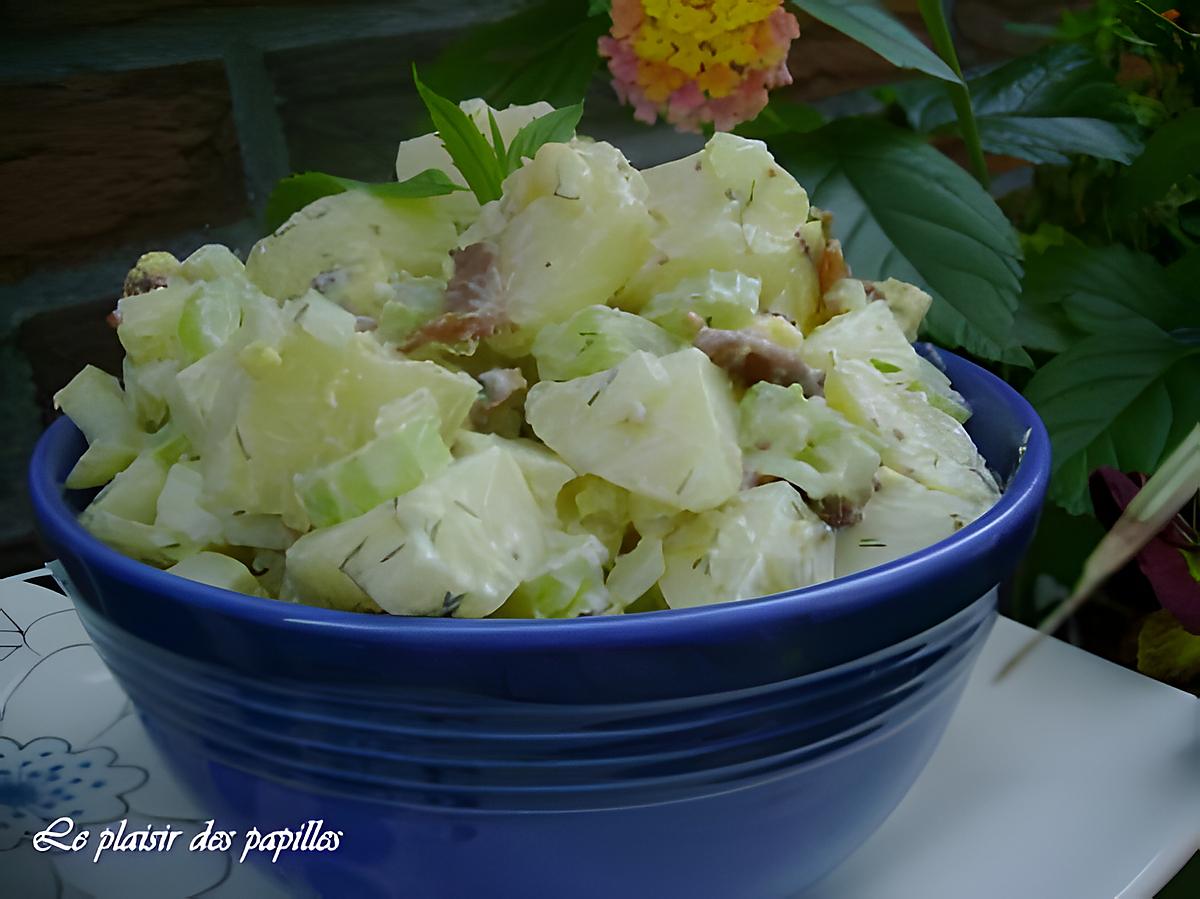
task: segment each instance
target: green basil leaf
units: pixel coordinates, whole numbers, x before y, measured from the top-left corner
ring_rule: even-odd
[[[267,200],[264,217],[267,229],[272,233],[296,212],[320,198],[352,190],[362,191],[383,199],[407,199],[439,196],[466,189],[452,181],[446,173],[437,169],[427,169],[402,182],[368,183],[318,172],[307,172],[290,176],[278,182]]]
[[[1200,109],[1193,108],[1162,125],[1147,142],[1144,151],[1121,176],[1117,186],[1116,214],[1121,217],[1130,216],[1165,196],[1171,187],[1186,176],[1200,174]]]
[[[503,174],[495,151],[471,119],[458,105],[434,92],[421,81],[414,65],[413,77],[416,88],[432,119],[435,128],[448,154],[481,204],[500,198]]]
[[[944,81],[962,83],[962,79],[933,51],[924,44],[895,17],[875,2],[840,2],[836,0],[795,0],[795,5],[810,15],[851,38],[900,68],[917,70]]]
[[[1115,84],[1113,74],[1082,45],[1054,45],[1003,65],[982,76],[968,81],[982,144],[988,152],[1019,157],[1040,164],[1066,165],[1071,154],[1085,154],[1129,164],[1141,150],[1138,128],[1125,95]],[[929,132],[954,124],[956,117],[948,97],[934,85],[913,82],[895,86],[894,95],[916,130]]]
[[[1013,341],[1013,322],[1021,278],[1020,249],[1016,234],[994,201],[966,171],[916,136],[873,119],[843,119],[804,135],[787,136],[771,141],[778,160],[807,187],[816,205],[835,214],[835,232],[843,240],[846,258],[857,276],[875,279],[893,276],[922,285],[935,299],[925,324],[930,337],[947,348],[961,347],[980,357],[1029,366],[1029,357]]]
[[[508,172],[508,152],[505,146],[504,139],[492,110],[489,106],[488,111],[489,126],[491,134],[491,141],[494,152],[501,169],[506,175]]]
[[[1068,511],[1079,515],[1090,508],[1086,482],[1091,471],[1106,464],[1122,471],[1153,471],[1200,419],[1200,341],[1169,335],[1146,320],[1078,340],[1040,369],[1030,381],[1025,395],[1038,410],[1049,431],[1053,452],[1051,497]]]
[[[506,174],[521,166],[524,158],[533,158],[540,147],[546,143],[561,143],[568,142],[572,139],[583,112],[583,104],[576,104],[555,110],[528,123],[520,129],[514,137],[508,149]]]

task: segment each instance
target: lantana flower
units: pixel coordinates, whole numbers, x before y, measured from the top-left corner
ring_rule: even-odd
[[[612,32],[599,40],[600,54],[607,58],[615,89],[621,101],[634,107],[636,119],[651,124],[660,116],[680,130],[697,131],[708,122],[717,130],[727,130],[756,116],[767,104],[769,89],[792,83],[786,64],[790,43],[800,35],[797,19],[784,9],[781,0],[612,0]]]

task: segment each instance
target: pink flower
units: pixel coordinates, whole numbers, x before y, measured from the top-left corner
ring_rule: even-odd
[[[786,64],[790,44],[800,34],[796,18],[784,10],[779,0],[612,0],[612,32],[599,40],[599,53],[607,59],[615,91],[622,102],[634,107],[636,119],[652,124],[660,116],[680,130],[699,131],[706,122],[718,130],[728,130],[758,114],[768,102],[767,90],[792,83]]]

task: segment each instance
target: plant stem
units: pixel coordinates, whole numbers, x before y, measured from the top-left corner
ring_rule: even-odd
[[[964,83],[947,85],[967,150],[972,171],[977,180],[986,188],[989,178],[968,89]],[[919,0],[919,9],[936,51],[961,80],[962,72],[945,16],[942,0]]]

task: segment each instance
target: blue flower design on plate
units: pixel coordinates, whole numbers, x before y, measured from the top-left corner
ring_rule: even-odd
[[[70,816],[76,823],[107,822],[123,817],[129,808],[121,795],[142,785],[148,776],[142,768],[114,765],[116,754],[108,748],[96,747],[74,753],[65,739],[47,736],[34,739],[23,745],[0,736],[0,851],[14,848],[25,835],[36,833],[60,816]]]

